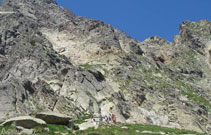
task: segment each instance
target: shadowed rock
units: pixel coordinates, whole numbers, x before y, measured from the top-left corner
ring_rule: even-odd
[[[54,112],[40,112],[42,113],[37,113],[35,116],[35,117],[43,120],[48,124],[52,124],[63,125],[67,125],[70,119],[71,120],[72,118],[63,114],[58,113]]]

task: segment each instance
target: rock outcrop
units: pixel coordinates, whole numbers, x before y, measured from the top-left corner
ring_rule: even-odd
[[[17,117],[9,119],[2,123],[1,126],[8,126],[12,125],[15,126],[19,127],[18,126],[29,129],[33,128],[37,126],[45,126],[46,124],[46,122],[40,119],[35,118],[28,116],[19,116],[21,117]]]
[[[35,118],[41,119],[45,121],[46,123],[50,124],[63,125],[67,125],[72,118],[69,117],[63,114],[52,112],[40,112],[42,113],[37,113],[35,116]]]
[[[51,111],[65,114],[73,118],[79,118],[86,114],[99,115],[107,115],[113,112],[117,117],[117,121],[121,122],[136,123],[144,123],[192,130],[200,132],[210,132],[211,122],[210,122],[211,72],[211,22],[203,20],[199,22],[193,22],[187,21],[181,24],[179,35],[175,36],[175,42],[171,43],[164,39],[157,36],[151,37],[142,42],[137,41],[121,31],[104,22],[76,16],[70,11],[62,7],[58,6],[54,0],[6,0],[0,3],[0,120],[20,115],[25,115],[37,112],[46,112]]]

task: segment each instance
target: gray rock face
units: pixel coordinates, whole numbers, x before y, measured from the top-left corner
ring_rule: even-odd
[[[101,115],[108,115],[113,112],[117,117],[117,121],[121,122],[136,123],[144,123],[193,130],[200,132],[210,132],[210,120],[211,75],[210,71],[211,67],[211,54],[210,56],[211,45],[210,28],[211,22],[207,21],[193,22],[185,22],[181,25],[179,34],[175,38],[175,42],[171,43],[164,39],[157,36],[152,37],[142,42],[131,39],[128,35],[117,29],[103,22],[82,17],[75,16],[72,12],[62,7],[58,6],[54,0],[6,0],[0,3],[0,120],[24,114],[29,114],[39,112],[51,111],[65,114],[73,118],[79,118],[86,114]]]
[[[190,46],[190,47],[194,49],[200,53],[204,54],[204,50],[203,49],[207,47],[206,45],[211,39],[210,35],[211,31],[211,26],[210,21],[204,20],[203,20],[199,22],[194,22],[186,21],[180,26],[180,30],[181,42],[185,44]]]
[[[41,25],[48,27],[56,25],[58,26],[68,21],[75,16],[72,12],[62,7],[58,6],[54,0],[16,0],[14,1],[10,0],[6,0],[1,3],[1,5],[2,5],[0,9],[3,11],[12,11],[16,13],[20,13],[25,16],[31,19],[31,20],[35,20]]]

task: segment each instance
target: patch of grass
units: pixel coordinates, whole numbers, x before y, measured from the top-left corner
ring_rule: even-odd
[[[198,33],[198,34],[206,36],[207,34],[207,32],[203,32],[204,29],[209,29],[209,25],[208,24],[201,26],[192,24],[187,27],[187,28],[191,31]]]
[[[195,60],[195,56],[193,51],[192,50],[188,50],[190,51],[185,52],[185,54],[187,58],[188,61],[192,61]]]
[[[38,111],[42,111],[45,110],[41,107],[40,106],[36,106],[36,108]]]
[[[85,70],[89,69],[90,68],[94,67],[94,65],[91,65],[87,63],[85,64],[78,65],[81,67]]]
[[[43,111],[44,110],[41,106],[41,105],[38,101],[34,100],[33,101],[34,105],[38,111]]]
[[[177,80],[172,81],[174,82],[174,84],[180,87],[182,87],[186,89],[190,89],[191,87],[184,83],[184,82]]]
[[[206,106],[210,106],[211,108],[211,106],[210,102],[203,97],[196,93],[192,90],[191,91],[192,87],[187,84],[183,82],[178,80],[174,80],[174,84],[177,86],[182,87],[186,89],[186,91],[182,91],[182,93],[180,94],[187,96],[189,100],[194,101],[195,101]]]
[[[30,43],[32,46],[35,46],[36,44],[35,40],[31,40]]]
[[[159,82],[157,83],[155,83],[154,87],[157,89],[166,89],[172,87],[172,85],[170,85],[167,81],[163,80],[159,80]]]
[[[5,115],[8,117],[9,117],[9,113],[8,111]]]
[[[189,68],[193,68],[193,65],[190,64],[198,65],[200,62],[195,56],[197,55],[193,50],[189,50],[182,52],[182,49],[180,53],[172,62],[172,63],[169,64],[170,67],[174,69],[177,68],[181,68],[181,67],[185,69],[189,67]],[[198,66],[195,67],[194,65],[195,70],[201,70],[197,68]]]
[[[72,135],[72,132],[69,130],[68,130],[66,126],[62,125],[58,125],[48,124],[46,128],[49,128],[49,131],[46,131],[44,127],[40,126],[35,127],[34,130],[36,135],[60,135],[65,134]]]
[[[4,127],[0,126],[0,135],[11,135],[13,133],[17,133],[17,131],[14,127],[10,126],[6,126]]]
[[[182,91],[182,94],[187,96],[188,98],[189,99],[193,101],[195,101],[202,104],[206,106],[210,106],[211,108],[211,106],[210,102],[205,99],[204,97],[200,96],[192,91],[193,90],[189,90],[187,91]]]
[[[145,79],[150,82],[152,83],[154,81],[159,78],[161,78],[153,75],[156,74],[160,73],[161,74],[165,74],[163,73],[158,69],[154,66],[152,64],[150,68],[147,68],[140,64],[138,67],[140,68],[143,74]]]
[[[13,105],[15,109],[16,113],[18,113],[18,111],[16,103],[13,103]]]
[[[160,132],[162,132],[166,134],[173,134],[177,135],[182,134],[188,134],[203,135],[203,134],[192,131],[176,129],[169,128],[157,126],[151,125],[133,124],[117,124],[120,126],[113,126],[103,125],[98,128],[99,129],[90,128],[84,131],[77,131],[76,134],[78,135],[85,134],[98,133],[104,135],[147,135],[160,135]],[[130,129],[123,129],[120,127],[125,126],[129,128]],[[144,131],[149,131],[153,133],[141,133]]]
[[[62,125],[56,125],[48,124],[47,126],[49,129],[49,133],[56,133],[54,132],[66,133],[71,134],[71,133],[67,128],[66,126]]]
[[[79,119],[72,122],[75,124],[80,124],[84,122],[86,121],[84,120],[91,118],[93,116],[90,114],[83,114],[83,116]]]
[[[51,50],[47,47],[42,48],[44,49],[46,53],[49,53],[50,51]]]
[[[37,133],[35,134],[39,133],[48,132],[46,131],[45,130],[43,126],[38,126],[34,128],[34,133]]]
[[[109,74],[109,71],[107,69],[103,68],[101,69],[104,71],[104,75],[106,78]]]
[[[167,133],[182,134],[191,133],[195,133],[193,134],[197,133],[192,131],[182,130],[176,129],[163,127],[151,125],[140,125],[136,124],[132,125],[134,124],[128,124],[130,125],[125,125],[128,127],[132,129],[133,129],[133,131],[137,130],[142,131],[150,131],[156,133],[162,132]],[[136,134],[135,132],[134,134]]]
[[[126,87],[129,87],[130,83],[135,79],[137,78],[129,78],[125,84],[126,85],[122,85],[120,88],[122,91],[128,88]]]
[[[205,134],[187,130],[182,130],[173,128],[169,128],[151,125],[133,124],[122,124],[118,123],[115,125],[100,125],[98,129],[90,128],[86,130],[80,131],[73,131],[75,132],[69,130],[66,126],[62,125],[55,125],[49,124],[45,127],[39,126],[35,127],[34,130],[36,135],[60,135],[64,134],[71,135],[85,135],[97,133],[103,135],[146,135],[160,135],[160,132],[167,134],[173,135],[188,134],[201,135],[205,135]],[[8,126],[6,127],[0,127],[0,135],[8,135],[12,133],[17,133],[16,129],[14,127]],[[122,129],[123,125],[124,126],[128,127],[128,129]],[[141,132],[145,131],[152,132],[150,133],[143,133]],[[44,129],[46,128],[50,129],[47,131]]]

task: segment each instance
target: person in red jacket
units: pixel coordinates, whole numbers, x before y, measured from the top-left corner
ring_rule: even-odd
[[[112,119],[115,124],[116,122],[116,117],[113,113],[112,115]]]

